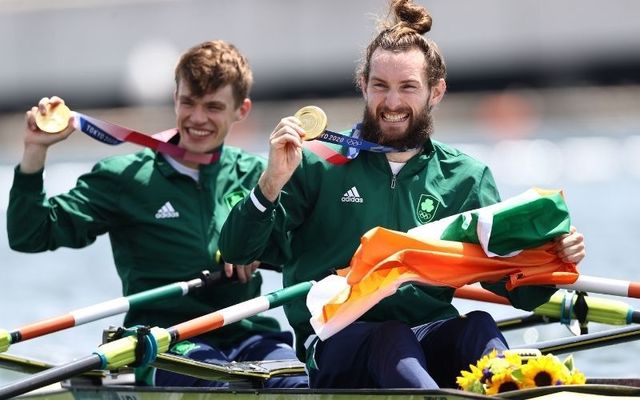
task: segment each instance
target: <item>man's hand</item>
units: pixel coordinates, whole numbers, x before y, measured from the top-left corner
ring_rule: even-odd
[[[259,268],[260,261],[255,261],[247,265],[236,265],[224,262],[224,268],[225,274],[227,278],[231,278],[235,268],[237,275],[238,279],[241,283],[245,283],[252,279],[252,274]]]
[[[24,173],[33,173],[38,171],[44,167],[45,160],[48,147],[55,143],[65,140],[74,130],[73,123],[73,117],[70,118],[68,126],[61,132],[52,134],[41,131],[37,126],[35,120],[36,114],[46,114],[46,109],[48,105],[55,106],[59,104],[64,104],[64,100],[58,97],[54,96],[50,98],[43,98],[39,101],[38,105],[31,108],[31,110],[27,111],[25,116],[24,149],[23,156],[20,165],[20,171]]]
[[[575,226],[571,226],[570,233],[566,234],[554,239],[555,244],[554,249],[560,259],[564,262],[577,264],[585,257],[586,253],[584,241],[584,236],[576,230]]]
[[[305,133],[298,118],[291,116],[282,119],[270,136],[270,146],[268,163],[265,171],[260,178],[258,183],[261,191],[268,200],[272,202],[276,200],[281,190],[291,177],[293,173],[302,160],[302,144]]]

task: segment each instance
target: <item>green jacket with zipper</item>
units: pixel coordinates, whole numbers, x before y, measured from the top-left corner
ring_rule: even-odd
[[[257,187],[233,209],[222,231],[219,245],[226,259],[239,264],[255,259],[283,265],[284,287],[300,282],[321,279],[334,271],[347,266],[364,233],[377,226],[403,231],[431,221],[498,202],[500,198],[492,175],[487,166],[451,147],[436,141],[428,141],[421,153],[410,159],[397,175],[393,174],[384,154],[363,151],[354,159],[343,165],[332,164],[305,149],[301,163],[275,203],[270,203]],[[408,284],[403,286],[392,296],[383,300],[359,319],[369,321],[400,320],[412,326],[459,315],[451,302],[454,290],[450,288]],[[503,283],[484,285],[490,290],[507,296],[516,307],[530,310],[547,301],[554,290],[535,288],[522,288],[507,293]],[[309,322],[310,315],[303,299],[285,305],[286,316],[295,331],[298,357],[304,360],[303,344],[313,332]],[[426,200],[430,207],[419,207]]]
[[[222,269],[214,263],[220,230],[231,208],[254,187],[265,166],[264,159],[247,154],[236,148],[224,146],[218,163],[201,166],[199,182],[174,170],[163,156],[148,149],[129,155],[110,157],[96,164],[90,173],[82,175],[73,189],[66,193],[47,198],[43,188],[43,173],[23,174],[16,167],[7,214],[7,225],[10,248],[23,252],[41,252],[61,247],[80,248],[92,244],[100,234],[109,234],[115,264],[125,296],[171,283],[197,278],[202,270]],[[213,286],[192,295],[160,301],[129,311],[125,318],[125,326],[148,325],[166,328],[260,295],[262,277],[257,272],[249,283],[230,282]],[[281,328],[275,319],[256,315],[206,334],[201,337],[218,347],[227,347],[258,332],[277,331]]]

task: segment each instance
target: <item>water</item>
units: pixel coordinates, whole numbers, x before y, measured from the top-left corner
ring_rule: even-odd
[[[547,188],[562,188],[565,192],[573,222],[586,236],[588,256],[580,266],[582,274],[635,281],[640,275],[633,251],[639,237],[636,227],[640,226],[637,200],[640,195],[640,129],[633,134],[601,136],[579,136],[567,135],[555,140],[545,139],[543,135],[534,140],[490,142],[468,141],[459,143],[459,147],[483,160],[492,167],[503,197],[515,195],[534,185]],[[3,227],[0,231],[0,251],[3,277],[0,292],[0,327],[9,330],[43,319],[120,296],[120,285],[113,266],[108,240],[104,237],[88,248],[77,250],[63,249],[45,254],[22,254],[11,251],[7,244],[6,231]],[[65,331],[13,345],[8,353],[28,356],[56,363],[63,363],[91,353],[99,343],[102,329],[110,325],[120,325],[121,317],[117,316]],[[640,351],[640,343],[633,342],[574,353],[577,366],[590,377],[639,377],[640,373],[632,357]],[[78,174],[89,169],[92,163],[59,163],[48,166],[46,184],[49,194],[61,192],[71,186]],[[506,333],[511,344],[522,344],[529,340],[546,340],[571,335],[565,327],[555,324]],[[455,300],[461,311],[483,309],[492,313],[496,319],[525,314],[507,307],[469,301]],[[0,165],[0,224],[6,227],[6,208],[14,165]],[[279,275],[265,271],[265,293],[280,288]],[[0,385],[17,379],[23,375],[0,369]],[[287,327],[286,321],[280,309],[272,313]],[[590,324],[591,332],[609,328],[598,324]],[[640,309],[640,301],[622,299]]]

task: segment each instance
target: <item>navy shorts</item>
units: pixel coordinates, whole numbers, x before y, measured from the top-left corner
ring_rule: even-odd
[[[429,323],[412,328],[398,321],[376,322],[355,322],[325,341],[315,340],[307,350],[307,364],[310,388],[413,388],[434,389],[443,387],[456,388],[455,379],[461,372],[493,349],[502,350],[507,349],[506,341],[489,313],[475,310],[467,315]]]

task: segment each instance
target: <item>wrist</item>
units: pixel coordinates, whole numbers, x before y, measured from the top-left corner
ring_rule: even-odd
[[[260,191],[269,202],[275,202],[279,195],[283,185],[280,185],[270,178],[266,172],[261,175],[259,179],[258,184]]]
[[[47,147],[45,146],[34,144],[25,144],[23,155],[22,159],[20,163],[20,171],[25,174],[34,173],[44,168],[45,161],[46,159]]]

